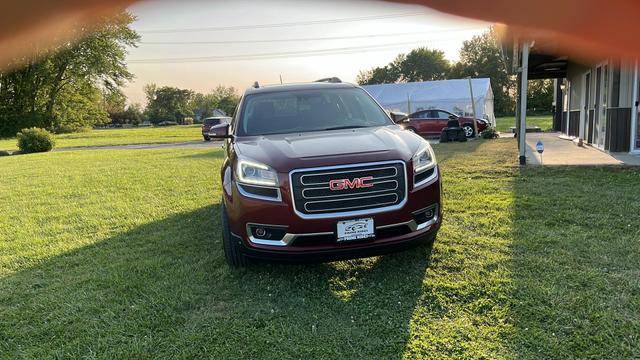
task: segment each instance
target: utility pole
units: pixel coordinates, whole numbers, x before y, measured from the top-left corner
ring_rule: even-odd
[[[279,75],[280,81],[281,86],[283,84],[282,75],[281,74]]]
[[[468,77],[469,88],[472,108],[473,118],[474,133],[476,137],[478,133],[478,132],[476,120],[476,110],[472,85],[472,81],[471,77]]]

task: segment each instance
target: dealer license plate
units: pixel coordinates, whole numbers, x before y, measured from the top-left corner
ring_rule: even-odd
[[[373,218],[363,218],[359,219],[340,221],[337,224],[337,241],[350,241],[370,238],[375,237],[375,230]]]

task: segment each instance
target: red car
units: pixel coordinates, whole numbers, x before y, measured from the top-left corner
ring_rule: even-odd
[[[220,117],[209,117],[204,119],[201,128],[203,138],[206,142],[211,140],[210,133],[212,127],[221,125],[222,124],[227,124],[231,121],[231,117],[218,116]]]
[[[424,137],[439,137],[446,126],[451,117],[457,118],[467,137],[473,137],[475,134],[472,118],[466,117],[461,117],[445,110],[433,109],[431,110],[424,110],[412,113],[405,119],[401,121],[405,128],[418,134]],[[476,124],[479,133],[485,130],[489,125],[488,121],[481,119],[476,119]]]
[[[427,141],[397,125],[366,91],[357,86],[333,81],[329,82],[258,87],[247,90],[240,102],[239,109],[230,125],[221,125],[212,129],[211,136],[225,139],[226,157],[221,169],[222,198],[221,209],[224,253],[230,266],[244,266],[249,258],[289,261],[321,261],[377,255],[401,249],[413,244],[433,242],[441,223],[440,174],[432,148]]]

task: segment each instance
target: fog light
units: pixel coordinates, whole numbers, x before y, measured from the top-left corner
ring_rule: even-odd
[[[256,239],[267,240],[271,240],[278,241],[283,239],[286,233],[286,226],[277,226],[253,225],[249,225],[247,230],[250,236],[254,237]]]
[[[266,234],[267,236],[267,231],[263,228],[259,227],[261,228],[256,228],[255,232],[256,236],[260,237],[261,238],[265,238]]]
[[[434,219],[436,217],[438,209],[437,204],[435,204],[427,208],[414,213],[414,220],[415,220],[417,224],[422,224]]]

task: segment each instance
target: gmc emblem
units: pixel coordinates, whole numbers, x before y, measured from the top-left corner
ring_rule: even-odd
[[[347,189],[368,188],[374,186],[369,182],[374,178],[371,176],[364,177],[357,178],[351,179],[341,179],[331,180],[329,183],[329,187],[331,191],[338,191]]]

